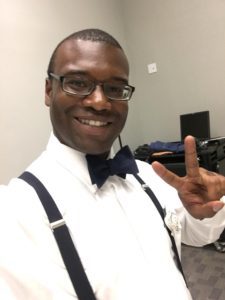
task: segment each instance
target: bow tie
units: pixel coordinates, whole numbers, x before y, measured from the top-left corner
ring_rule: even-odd
[[[134,174],[139,173],[138,168],[132,153],[128,146],[124,146],[124,147],[120,149],[113,159],[109,159],[107,160],[100,157],[96,155],[87,154],[86,157],[88,165],[88,168],[92,184],[96,184],[99,188],[102,186],[109,176],[117,175],[125,179],[127,174]]]

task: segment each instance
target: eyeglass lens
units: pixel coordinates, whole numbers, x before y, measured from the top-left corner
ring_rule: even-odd
[[[94,82],[90,80],[86,79],[75,78],[69,77],[64,77],[63,83],[63,87],[66,92],[82,95],[88,95],[92,93],[95,88],[97,84]],[[103,90],[106,96],[113,99],[124,100],[128,100],[131,95],[132,91],[132,88],[124,84],[118,83],[102,83],[104,84],[99,84],[103,86]]]

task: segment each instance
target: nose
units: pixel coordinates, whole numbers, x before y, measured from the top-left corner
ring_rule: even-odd
[[[97,111],[105,110],[109,110],[111,107],[111,102],[105,95],[102,86],[98,85],[96,85],[96,86],[92,93],[84,98],[83,101],[83,105],[86,107],[91,107]]]

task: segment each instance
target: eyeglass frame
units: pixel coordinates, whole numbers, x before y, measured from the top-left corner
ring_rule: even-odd
[[[73,76],[67,75],[59,75],[51,72],[48,74],[49,78],[51,77],[57,80],[61,83],[61,87],[64,92],[71,95],[86,96],[91,95],[96,88],[96,86],[101,86],[105,96],[111,100],[116,101],[128,101],[131,99],[132,95],[136,88],[128,84],[124,84],[124,88],[127,89],[128,87],[129,91],[129,94],[127,98],[125,99],[117,99],[109,97],[105,92],[104,87],[105,84],[109,84],[109,82],[100,82],[92,80],[89,81],[93,84],[93,86],[90,91],[90,92],[84,94],[82,93],[77,93],[66,90],[64,84],[64,80],[67,78],[73,78]]]

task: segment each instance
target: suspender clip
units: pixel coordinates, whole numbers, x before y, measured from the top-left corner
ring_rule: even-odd
[[[53,232],[54,230],[55,229],[64,225],[65,225],[65,220],[64,219],[60,219],[60,220],[55,221],[51,223],[50,222],[50,226],[52,230]]]
[[[142,184],[141,185],[141,186],[145,192],[149,187],[146,183]]]

